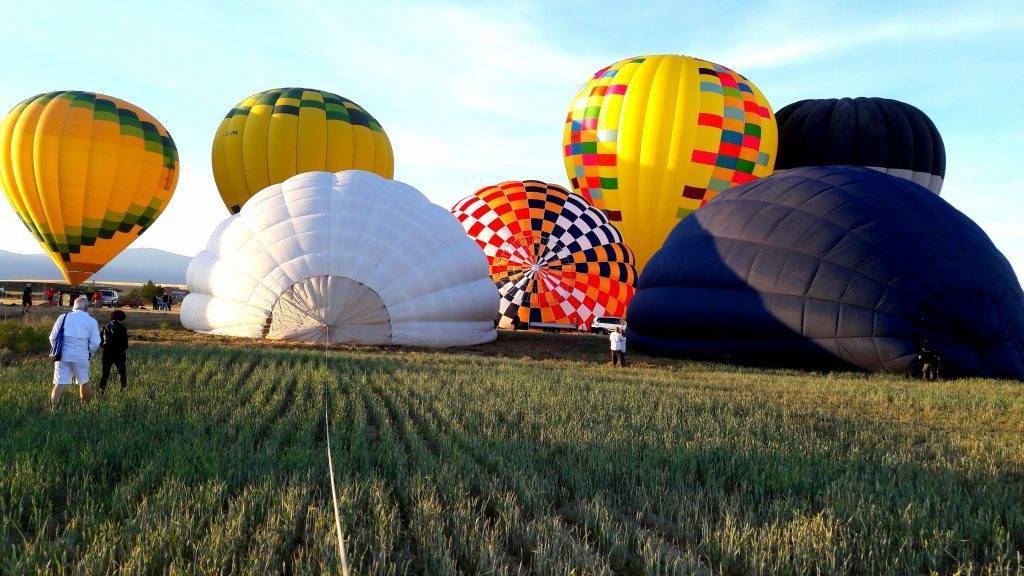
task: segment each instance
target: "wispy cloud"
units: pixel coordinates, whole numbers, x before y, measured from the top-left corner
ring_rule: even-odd
[[[980,9],[968,2],[958,6],[925,10],[892,10],[882,14],[864,14],[848,18],[838,11],[821,5],[817,10],[800,9],[789,6],[776,11],[768,11],[764,19],[744,26],[737,36],[751,39],[732,46],[719,57],[738,69],[783,67],[794,64],[825,59],[871,45],[887,44],[897,46],[915,43],[969,38],[997,31],[1024,30],[1024,12],[1017,10]]]

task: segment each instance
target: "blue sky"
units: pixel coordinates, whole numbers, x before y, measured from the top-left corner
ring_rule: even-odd
[[[231,105],[253,92],[279,86],[308,86],[336,92],[361,104],[383,124],[396,150],[396,178],[415,186],[444,207],[482,186],[508,179],[534,178],[567,184],[560,153],[562,123],[570,100],[591,72],[624,57],[648,53],[686,53],[737,69],[758,85],[776,109],[802,97],[885,96],[912,103],[930,115],[944,136],[948,161],[943,197],[977,221],[1024,276],[1024,115],[1019,104],[1024,90],[1024,8],[1020,2],[856,2],[719,2],[677,7],[661,2],[466,3],[372,2],[350,4],[290,1],[286,2],[148,4],[21,2],[5,7],[0,36],[4,80],[0,85],[0,108],[8,109],[27,96],[56,89],[90,90],[117,96],[145,108],[167,125],[179,147],[183,171],[173,200],[158,222],[133,246],[148,246],[191,255],[201,250],[215,225],[227,215],[214,186],[209,156],[214,130]],[[0,250],[41,252],[5,202],[0,202]]]

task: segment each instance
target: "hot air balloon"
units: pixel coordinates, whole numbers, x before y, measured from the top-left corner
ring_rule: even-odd
[[[496,339],[493,320],[498,308],[498,294],[488,275],[485,257],[446,210],[429,202],[422,194],[410,186],[363,171],[346,171],[335,174],[322,172],[303,173],[264,189],[215,229],[207,248],[193,259],[187,271],[188,295],[182,303],[181,318],[184,327],[201,332],[246,337],[339,343],[416,345],[430,347],[478,344]]]
[[[637,267],[640,271],[677,222],[725,189],[772,173],[777,145],[776,123],[768,102],[754,84],[730,69],[701,59],[676,55],[658,55],[626,59],[598,71],[583,87],[572,102],[565,124],[563,144],[566,170],[575,190],[605,212],[636,255]]]
[[[503,326],[536,322],[588,325],[595,317],[607,315],[622,316],[633,294],[636,274],[631,251],[623,244],[621,235],[602,213],[584,199],[559,186],[534,180],[505,182],[484,188],[457,203],[451,210],[469,235],[484,251],[489,263],[491,277],[497,285],[502,298],[500,311]]]
[[[76,91],[59,91],[42,94],[23,101],[8,114],[0,127],[0,180],[8,198],[20,218],[52,258],[69,284],[77,285],[95,273],[145,231],[163,211],[175,190],[179,168],[176,146],[165,128],[147,112],[123,100],[95,93]]]
[[[389,139],[376,119],[355,103],[331,92],[302,88],[280,88],[257,93],[238,103],[221,122],[214,139],[212,151],[212,163],[216,183],[224,204],[232,214],[237,213],[249,198],[270,185],[279,183],[296,174],[314,171],[335,172],[352,169],[366,170],[387,178],[393,177],[393,154]]]
[[[778,169],[808,166],[847,165],[867,167],[913,181],[936,193],[941,191],[945,170],[945,151],[941,136],[930,118],[914,106],[892,99],[859,97],[837,99],[803,100],[787,105],[776,113],[779,132]]]
[[[1024,293],[1009,263],[977,225],[938,196],[912,182],[861,167],[806,167],[775,172],[772,176],[728,190],[678,225],[644,270],[628,314],[628,335],[632,348],[659,355],[714,358],[728,357],[749,362],[819,368],[858,369],[907,373],[924,345],[941,355],[944,374],[951,376],[980,376],[1024,379]]]

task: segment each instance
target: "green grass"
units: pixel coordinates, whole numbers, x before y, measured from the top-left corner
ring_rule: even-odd
[[[148,341],[131,348],[131,387],[79,408],[71,395],[57,414],[43,413],[52,365],[39,359],[0,371],[0,574],[96,574],[319,574],[339,571],[325,459],[322,381],[329,380],[333,447],[349,561],[357,574],[647,574],[927,573],[1020,574],[1024,571],[1024,405],[1020,383],[968,380],[931,384],[852,374],[824,375],[645,359],[625,372],[606,366],[604,338],[503,333],[500,342],[470,351],[433,352],[369,349],[332,350],[325,372],[323,351],[262,346],[244,349],[229,339],[203,339],[166,327],[140,330]]]

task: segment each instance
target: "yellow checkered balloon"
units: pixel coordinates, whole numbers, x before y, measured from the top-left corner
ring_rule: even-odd
[[[597,71],[573,99],[565,124],[563,144],[566,172],[575,190],[607,214],[636,256],[639,271],[659,247],[678,221],[725,189],[772,173],[777,149],[777,128],[769,103],[754,84],[736,72],[707,60],[679,55],[653,55],[626,59]]]

